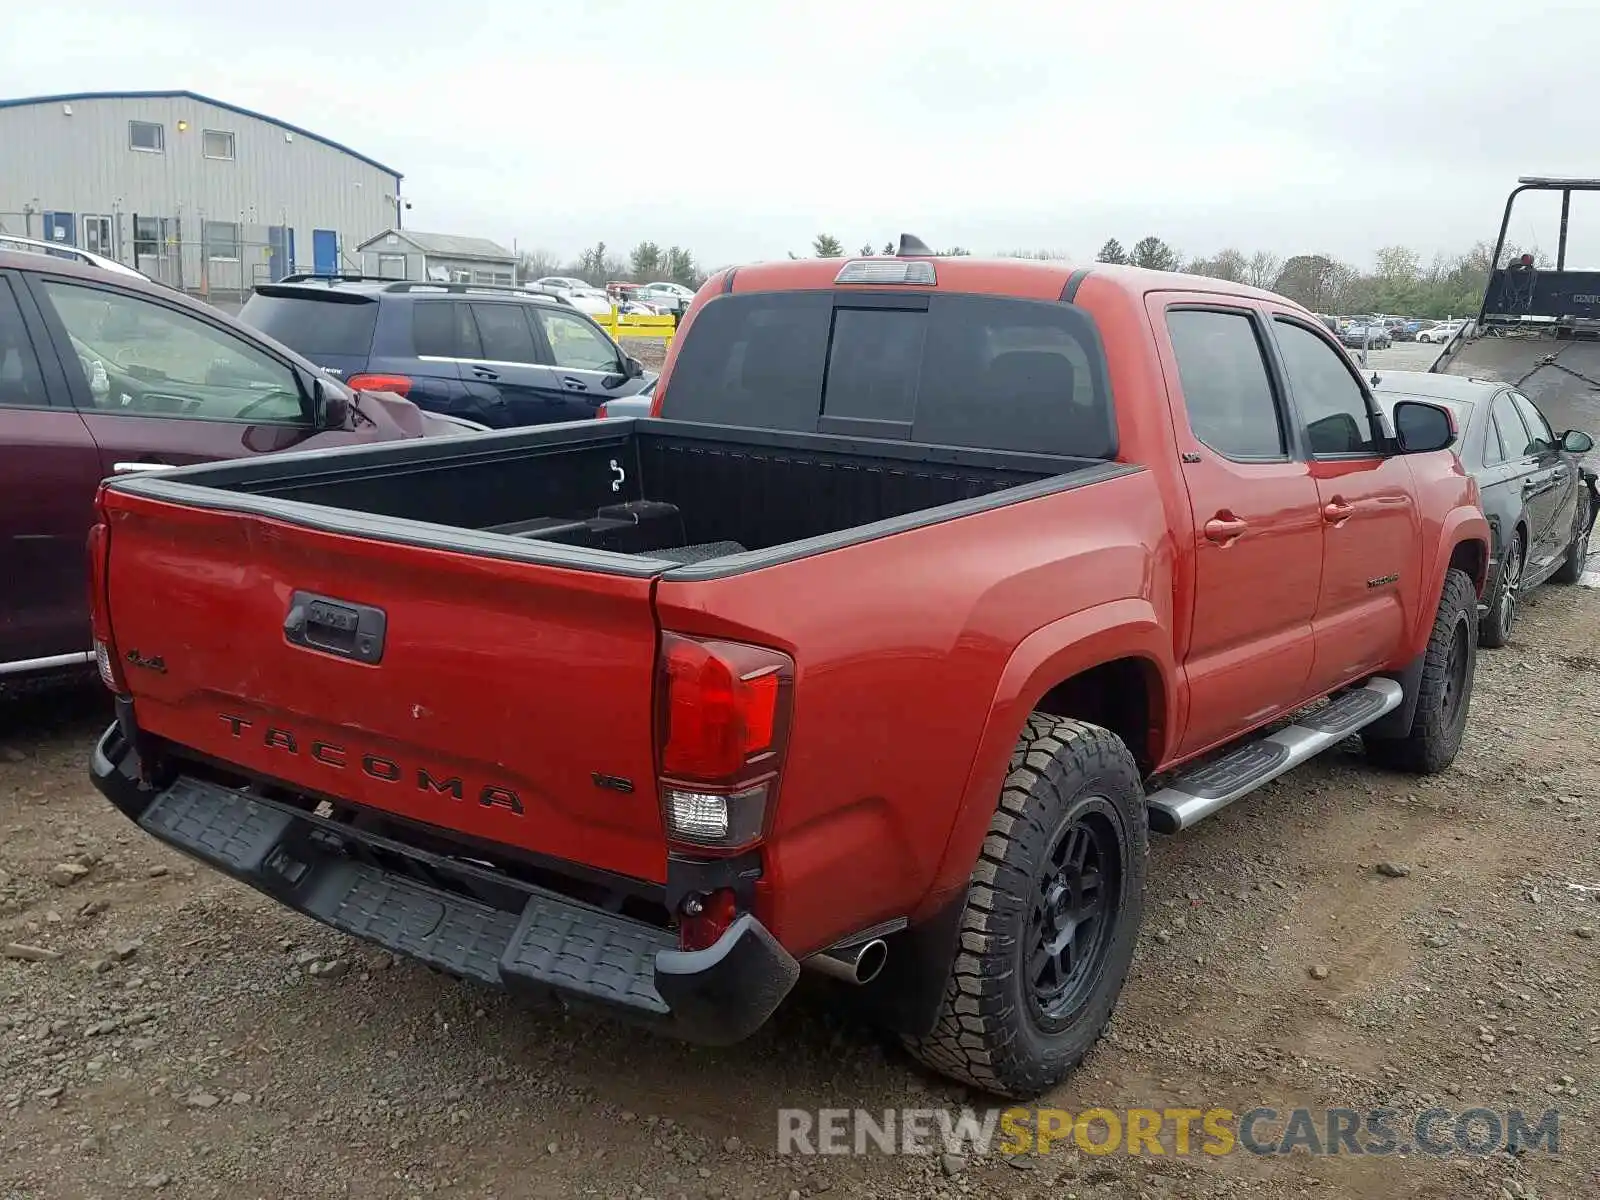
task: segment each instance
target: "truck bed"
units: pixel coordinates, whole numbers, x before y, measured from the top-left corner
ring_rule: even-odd
[[[699,573],[745,570],[1070,486],[1069,476],[1109,465],[1086,459],[904,444],[861,439],[640,419],[546,427],[454,443],[415,441],[348,454],[338,451],[268,457],[119,482],[118,489],[205,508],[227,509],[358,536],[625,575],[649,575],[697,564]]]

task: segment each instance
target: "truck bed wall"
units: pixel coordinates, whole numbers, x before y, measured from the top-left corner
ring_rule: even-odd
[[[213,468],[191,480],[282,499],[482,531],[541,518],[590,519],[601,507],[645,500],[675,505],[682,520],[664,523],[662,544],[635,547],[635,551],[728,541],[754,551],[972,498],[1076,470],[1083,462],[984,452],[951,452],[943,463],[887,446],[880,452],[842,438],[732,430],[694,434],[663,428],[639,428],[617,436],[618,421],[586,438],[516,440],[472,453],[459,453],[460,442],[438,454],[367,456],[342,469],[334,455],[317,464],[305,459],[292,470],[243,472],[233,467]]]

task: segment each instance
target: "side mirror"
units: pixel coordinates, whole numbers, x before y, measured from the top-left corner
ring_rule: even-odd
[[[1594,442],[1591,436],[1579,430],[1568,430],[1561,437],[1561,449],[1567,452],[1575,454],[1585,454],[1594,448]]]
[[[1457,433],[1453,416],[1445,407],[1427,402],[1406,400],[1396,403],[1394,413],[1394,426],[1399,449],[1402,454],[1425,453],[1445,449],[1454,443]]]
[[[314,428],[319,431],[344,429],[349,421],[350,399],[343,389],[327,387],[321,378],[313,377],[311,387]]]
[[[641,361],[630,355],[625,355],[624,360],[626,378],[631,379],[637,379],[643,375],[644,369]]]

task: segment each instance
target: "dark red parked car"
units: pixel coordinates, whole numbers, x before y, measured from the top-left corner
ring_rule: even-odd
[[[358,399],[303,358],[210,307],[154,282],[41,254],[0,250],[0,642],[0,686],[22,675],[76,666],[90,660],[85,547],[97,484],[108,475],[275,451],[466,432],[479,426],[424,412],[397,396],[365,392]]]

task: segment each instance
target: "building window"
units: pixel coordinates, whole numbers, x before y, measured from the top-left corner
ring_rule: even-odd
[[[205,257],[211,260],[237,261],[239,257],[239,227],[237,223],[205,221],[203,229],[203,237]]]
[[[404,280],[407,276],[407,263],[406,256],[401,255],[379,254],[378,259],[378,276],[387,279]]]
[[[156,217],[134,216],[134,250],[136,258],[155,256],[162,252],[162,220]]]
[[[450,269],[449,274],[449,281],[453,283],[471,284],[472,280],[472,271],[464,269]]]
[[[234,133],[224,131],[204,130],[202,138],[203,157],[210,159],[232,161],[235,157]]]
[[[510,286],[513,282],[512,272],[503,272],[484,270],[476,270],[472,272],[471,283],[485,285],[503,285]]]
[[[140,151],[155,153],[164,152],[164,127],[158,123],[129,121],[130,148]]]

